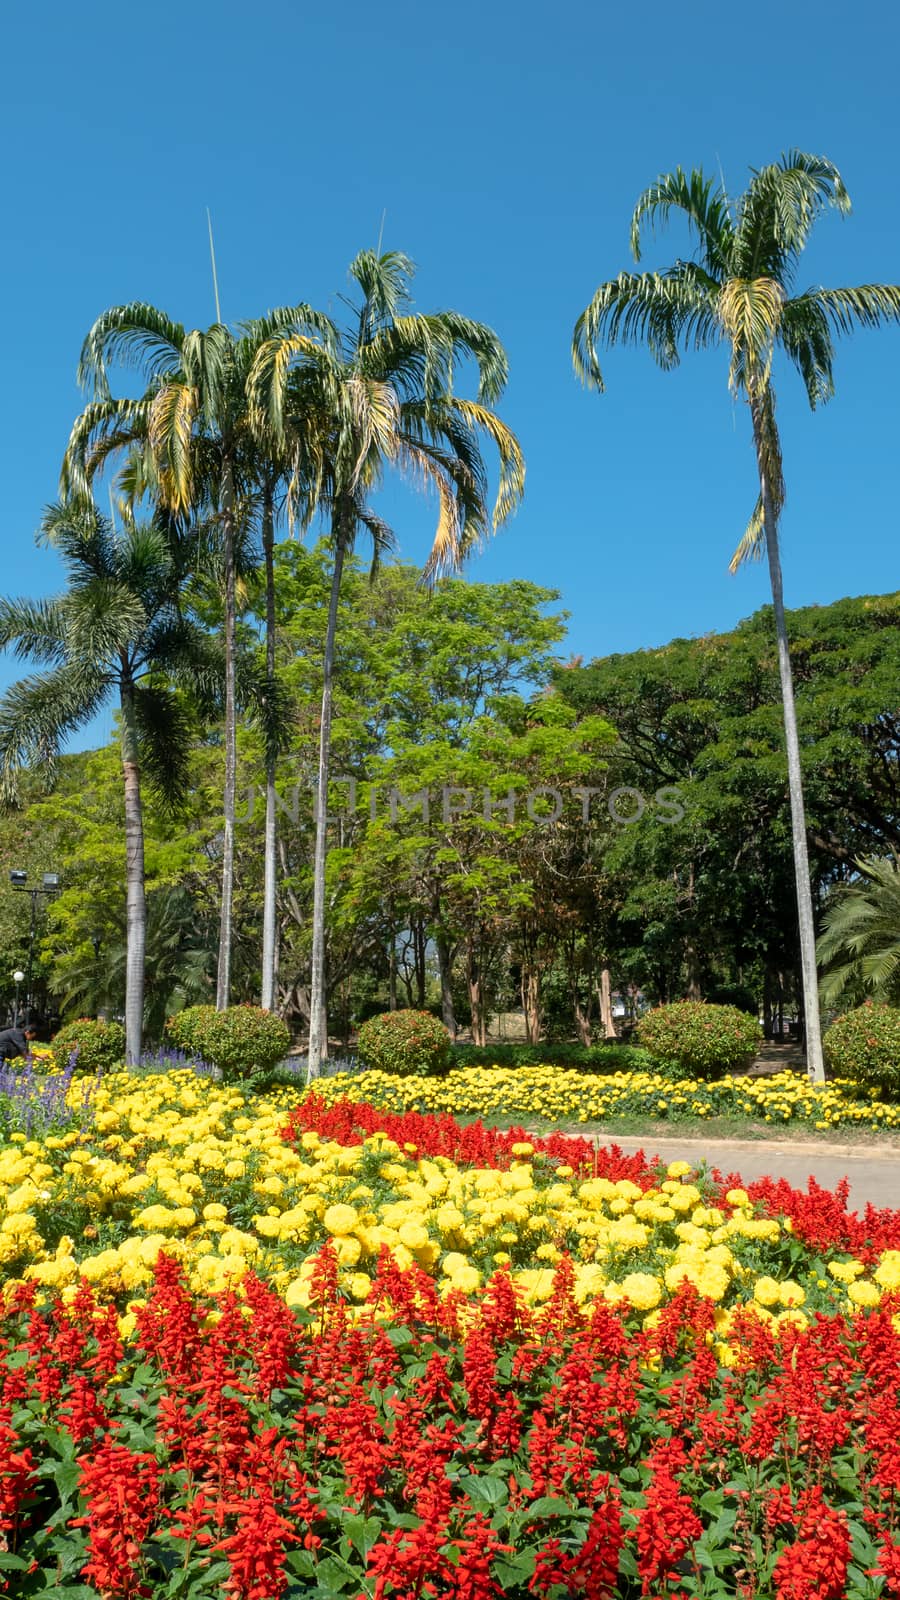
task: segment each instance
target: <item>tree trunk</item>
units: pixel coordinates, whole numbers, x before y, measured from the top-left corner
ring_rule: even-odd
[[[610,972],[607,966],[601,970],[599,990],[599,998],[601,1021],[606,1039],[616,1038],[617,1036],[612,1006]]]
[[[336,506],[332,521],[333,571],[324,654],[318,773],[315,812],[314,883],[309,1041],[307,1082],[320,1075],[322,1059],[327,1058],[327,1028],[325,974],[325,911],[328,789],[332,711],[334,647],[347,530],[340,508]]]
[[[590,1009],[585,1009],[581,1002],[581,998],[576,984],[573,1001],[574,1020],[579,1041],[583,1047],[588,1048],[592,1045],[592,1035]]]
[[[273,751],[267,748],[266,763],[266,797],[264,855],[264,882],[261,1005],[263,1010],[272,1011],[275,1001],[276,939],[277,830],[276,819],[276,759]],[[274,521],[271,489],[267,489],[263,508],[262,535],[265,565],[266,605],[266,653],[267,711],[271,716],[271,699],[274,687],[276,649],[275,626],[274,535]]]
[[[236,796],[235,628],[236,618],[234,529],[235,515],[235,489],[231,464],[227,461],[223,475],[223,504],[224,630],[225,654],[225,775],[223,802],[223,842],[221,898],[216,1000],[217,1010],[224,1010],[229,1005],[233,911],[235,806]]]
[[[453,1002],[452,987],[452,966],[453,952],[449,941],[441,935],[436,935],[435,940],[438,958],[441,994],[442,1021],[452,1039],[457,1038],[458,1029]]]
[[[423,920],[417,917],[413,924],[413,947],[416,987],[416,1003],[419,1010],[424,1010],[426,1002],[426,957],[427,939]]]
[[[390,931],[388,957],[389,1005],[389,1011],[397,1011],[397,969],[396,946],[396,933],[392,920]]]
[[[484,1012],[484,1000],[480,966],[473,943],[470,941],[467,947],[466,964],[466,980],[470,1004],[472,1041],[475,1045],[484,1046],[487,1041],[486,1019]]]
[[[145,971],[146,915],[144,872],[144,842],[141,787],[133,693],[131,686],[123,686],[121,693],[122,730],[121,741],[125,807],[126,879],[127,932],[126,937],[126,990],[125,1003],[126,1065],[136,1065],[141,1058]]]
[[[813,1082],[825,1082],[822,1048],[815,948],[815,935],[796,711],[783,599],[783,590],[776,514],[767,474],[763,436],[762,401],[758,395],[750,400],[759,472],[766,544],[775,620],[784,719],[798,916],[804,1010],[806,1022],[806,1056],[808,1077]]]
[[[540,975],[536,967],[523,964],[521,971],[520,991],[525,1021],[527,1044],[536,1045],[540,1042]]]

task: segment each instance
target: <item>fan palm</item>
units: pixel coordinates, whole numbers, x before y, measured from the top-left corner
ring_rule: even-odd
[[[0,648],[11,647],[18,658],[36,663],[41,669],[9,688],[0,701],[0,783],[8,799],[15,791],[17,773],[24,767],[36,768],[51,781],[61,742],[92,719],[114,695],[118,698],[125,811],[126,879],[126,1050],[129,1063],[140,1059],[143,1014],[146,924],[142,782],[149,781],[164,802],[176,807],[186,787],[191,728],[177,687],[206,680],[213,669],[208,636],[181,614],[178,601],[187,570],[184,547],[160,526],[129,524],[119,532],[89,503],[52,506],[43,519],[43,535],[61,555],[68,579],[65,593],[53,600],[0,600]]]
[[[327,1047],[325,995],[325,874],[330,733],[336,620],[343,565],[362,529],[371,537],[376,562],[393,543],[392,529],[375,513],[370,500],[388,465],[437,494],[439,518],[425,577],[459,569],[468,552],[511,514],[524,490],[524,461],[516,438],[491,409],[505,387],[508,363],[501,343],[491,329],[451,311],[427,315],[412,312],[409,289],[414,267],[402,253],[362,251],[353,261],[349,273],[359,293],[346,328],[320,315],[277,330],[258,351],[248,385],[258,438],[289,454],[294,435],[305,488],[300,520],[307,523],[319,508],[329,514],[333,569],[325,643],[315,826],[309,1075],[316,1076]],[[453,394],[454,366],[471,358],[478,370],[478,395],[474,401]],[[481,441],[495,445],[500,461],[498,492],[491,510]]]
[[[216,1002],[220,1009],[228,1005],[230,990],[236,789],[236,697],[235,656],[237,555],[263,484],[271,477],[271,461],[260,453],[249,425],[246,382],[257,349],[283,325],[295,326],[299,309],[312,318],[307,308],[289,308],[232,329],[219,322],[204,330],[187,330],[154,306],[136,303],[111,308],[98,318],[83,344],[78,380],[94,395],[73,427],[62,470],[63,493],[76,495],[90,489],[93,477],[111,455],[128,452],[133,490],[135,482],[178,518],[204,512],[220,529],[224,613],[225,673],[225,773],[223,803],[222,881]],[[111,396],[108,369],[115,363],[140,369],[146,388],[138,400]]]
[[[736,201],[699,170],[662,175],[639,199],[631,222],[631,249],[638,262],[645,228],[680,212],[697,241],[696,255],[661,272],[626,272],[600,285],[576,325],[572,349],[575,367],[582,380],[599,389],[604,388],[597,352],[599,343],[645,344],[663,369],[677,366],[682,350],[706,348],[723,342],[730,352],[729,386],[749,404],[760,490],[749,524],[731,562],[733,571],[748,557],[768,556],[783,700],[802,969],[808,1070],[815,1082],[824,1079],[816,975],[815,942],[797,725],[784,609],[778,531],[784,496],[781,449],[771,374],[776,349],[786,355],[800,373],[811,407],[832,397],[835,336],[900,318],[900,285],[869,284],[851,288],[794,290],[797,267],[815,221],[829,205],[845,215],[851,205],[838,170],[824,158],[791,150],[775,163],[753,173],[748,187]]]
[[[823,918],[823,931],[817,946],[818,959],[823,969],[822,996],[826,1004],[836,1004],[850,998],[858,1002],[867,997],[893,1005],[900,1005],[900,862],[865,857],[855,862],[862,878],[838,889]]]

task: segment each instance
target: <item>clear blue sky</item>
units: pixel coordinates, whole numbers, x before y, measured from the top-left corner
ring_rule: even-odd
[[[900,281],[900,182],[896,77],[900,24],[887,4],[796,6],[762,0],[751,10],[718,4],[610,6],[591,0],[455,0],[453,6],[232,0],[159,0],[150,8],[91,0],[77,8],[38,0],[7,13],[1,111],[4,160],[6,370],[3,388],[3,589],[10,593],[52,592],[59,578],[53,557],[32,544],[42,505],[54,495],[59,459],[80,400],[73,380],[80,342],[96,314],[112,303],[148,298],[189,326],[213,321],[205,209],[213,211],[224,318],[235,319],[302,298],[337,309],[349,259],[379,236],[416,259],[419,306],[454,306],[497,327],[509,350],[512,376],[502,412],[521,437],[529,463],[526,505],[470,572],[485,582],[519,575],[560,589],[571,616],[570,648],[588,657],[727,628],[767,599],[763,568],[728,577],[727,562],[755,498],[747,417],[728,397],[724,354],[690,358],[675,374],[660,374],[642,351],[611,353],[604,398],[583,393],[571,374],[571,326],[597,283],[628,265],[627,226],[636,194],[660,172],[679,164],[721,168],[733,193],[758,166],[793,145],[828,155],[841,169],[855,204],[852,218],[824,220],[806,257],[808,282]],[[812,417],[792,372],[778,386],[789,493],[783,528],[786,601],[793,606],[900,587],[897,371],[900,331],[859,335],[838,350],[836,400]],[[430,506],[413,494],[391,498],[404,555],[420,559],[430,541]],[[660,264],[686,249],[674,231],[659,242]],[[0,660],[0,685],[18,670]]]

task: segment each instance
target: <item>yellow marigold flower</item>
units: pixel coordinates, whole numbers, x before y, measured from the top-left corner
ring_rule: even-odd
[[[742,1188],[736,1188],[728,1191],[725,1198],[728,1204],[736,1208],[748,1207],[751,1203],[746,1190]]]
[[[753,1296],[756,1302],[767,1309],[781,1302],[780,1284],[770,1276],[765,1275],[756,1280],[754,1287]]]
[[[339,1203],[328,1207],[325,1211],[323,1221],[326,1229],[333,1237],[340,1237],[351,1233],[358,1220],[358,1213],[354,1208],[346,1204]]]
[[[841,1283],[850,1284],[865,1271],[864,1265],[856,1260],[845,1262],[829,1262],[826,1268],[832,1277]]]
[[[793,1280],[787,1279],[780,1284],[780,1297],[782,1305],[786,1307],[796,1307],[805,1303],[806,1296],[802,1286]]]
[[[900,1289],[900,1251],[888,1250],[881,1255],[879,1265],[872,1275],[876,1283],[884,1290],[888,1292],[894,1292]]]
[[[877,1285],[871,1281],[861,1280],[850,1284],[847,1291],[848,1299],[857,1307],[870,1307],[878,1305],[881,1299],[881,1293]]]
[[[649,1311],[658,1305],[662,1294],[662,1285],[656,1277],[648,1273],[636,1272],[625,1276],[619,1287],[632,1306],[639,1310]]]

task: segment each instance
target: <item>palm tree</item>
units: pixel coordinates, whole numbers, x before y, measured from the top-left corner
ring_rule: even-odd
[[[855,863],[862,877],[838,888],[825,914],[822,933],[817,946],[818,959],[823,968],[822,997],[826,1004],[843,1003],[849,997],[858,1002],[867,996],[895,1006],[900,1004],[900,863],[894,859],[862,858]]]
[[[599,342],[645,344],[664,370],[677,366],[682,349],[700,349],[724,342],[730,352],[729,384],[749,404],[760,489],[758,502],[730,566],[768,554],[783,701],[802,970],[808,1072],[814,1081],[824,1080],[817,987],[814,930],[798,735],[783,599],[778,527],[785,496],[771,372],[776,348],[798,369],[812,408],[833,395],[834,336],[900,318],[900,286],[869,284],[853,288],[794,291],[795,273],[814,222],[829,205],[846,215],[851,205],[838,170],[824,158],[791,150],[776,163],[754,172],[747,188],[736,201],[699,170],[662,175],[639,198],[631,223],[631,249],[639,262],[644,227],[681,212],[697,242],[696,255],[661,272],[625,272],[600,286],[575,326],[573,360],[581,380],[603,390],[597,351]]]
[[[376,562],[393,544],[392,530],[373,510],[370,497],[389,465],[437,494],[440,515],[425,578],[458,569],[468,552],[512,513],[523,491],[524,461],[517,440],[491,409],[505,386],[508,361],[494,331],[453,311],[425,315],[411,312],[409,289],[414,267],[402,253],[362,251],[351,264],[350,275],[360,293],[344,330],[323,315],[278,329],[258,352],[248,386],[258,437],[289,453],[292,431],[301,442],[306,495],[301,522],[307,523],[318,508],[329,514],[333,570],[325,641],[315,825],[309,1077],[317,1077],[327,1046],[325,991],[325,877],[329,762],[335,636],[342,569],[361,529],[372,538]],[[462,399],[451,391],[455,365],[474,360],[479,379],[477,400]],[[498,494],[490,511],[481,439],[493,442],[501,459]]]
[[[0,701],[0,785],[8,798],[15,793],[17,773],[27,765],[52,780],[61,742],[92,719],[114,695],[118,698],[125,811],[126,879],[126,1054],[129,1065],[140,1059],[143,1021],[146,924],[142,782],[150,782],[164,802],[175,807],[185,792],[191,725],[177,686],[210,674],[210,641],[200,628],[181,615],[178,601],[187,570],[184,549],[162,526],[129,524],[119,531],[90,504],[71,503],[49,508],[43,523],[43,535],[61,555],[67,574],[66,592],[56,600],[0,600],[0,648],[11,647],[18,658],[36,662],[42,669],[9,688]]]
[[[229,1004],[230,991],[236,790],[236,701],[235,656],[237,555],[257,490],[271,469],[267,457],[261,457],[249,425],[245,383],[256,352],[283,325],[295,326],[299,313],[312,320],[308,307],[291,308],[239,325],[236,333],[219,321],[206,330],[186,330],[157,308],[141,302],[111,308],[99,317],[83,343],[78,379],[94,396],[73,427],[62,470],[63,493],[83,492],[108,457],[126,449],[132,458],[136,445],[142,450],[140,482],[172,514],[184,518],[201,511],[212,514],[220,529],[224,610],[225,696],[222,882],[216,1003],[221,1010]],[[138,400],[112,398],[107,372],[113,363],[140,368],[147,388]]]

